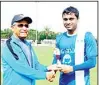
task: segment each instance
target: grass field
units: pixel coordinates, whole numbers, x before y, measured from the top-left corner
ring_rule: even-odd
[[[51,47],[47,47],[41,46],[39,47],[34,47],[34,51],[35,49],[36,54],[38,57],[39,62],[42,64],[46,65],[50,65],[52,61],[53,57],[53,48]],[[53,82],[51,82],[44,80],[37,80],[36,84],[37,83],[36,85],[58,85],[59,73],[59,71],[56,75],[56,76]],[[91,85],[97,85],[97,65],[95,68],[91,69],[91,73],[89,74],[91,74],[90,77],[91,75],[90,79],[91,77],[90,83],[91,81]]]
[[[38,57],[39,62],[42,64],[47,65],[47,66],[51,64],[53,57],[53,48],[51,47],[47,47],[49,46],[45,47],[47,46],[43,47],[45,46],[36,46],[38,47],[34,47],[34,49],[36,53],[36,54]],[[36,85],[58,85],[59,73],[58,71],[56,75],[56,76],[53,82],[50,82],[46,80],[38,80],[36,81]],[[91,85],[97,85],[97,65],[95,68],[91,69]],[[1,81],[2,83],[2,79],[1,77]]]

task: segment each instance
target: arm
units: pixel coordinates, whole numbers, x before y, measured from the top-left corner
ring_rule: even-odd
[[[33,55],[33,60],[36,60],[32,62],[35,62],[35,65],[37,70],[41,70],[47,72],[46,75],[46,79],[51,82],[52,82],[54,77],[55,77],[55,74],[54,69],[58,69],[56,67],[56,65],[45,66],[39,63],[36,55],[33,48],[32,47],[31,45],[32,50],[34,57]],[[48,72],[49,71],[51,72]]]
[[[2,50],[2,56],[1,54],[3,61],[4,59],[7,63],[13,70],[21,75],[25,76],[32,79],[46,79],[46,72],[39,70],[34,69],[36,68],[32,68],[25,64],[26,63],[21,62],[18,60],[16,60],[10,52],[8,48],[5,46]]]
[[[33,48],[31,46],[31,49],[33,53],[33,62],[35,62],[36,69],[41,70],[46,72],[47,70],[47,66],[45,66],[39,63],[38,60],[38,59],[35,53]]]
[[[74,71],[81,70],[89,69],[95,67],[96,63],[97,51],[97,45],[95,39],[91,33],[89,32],[87,32],[85,36],[85,54],[86,58],[87,58],[85,62],[81,64],[73,66],[73,69]]]

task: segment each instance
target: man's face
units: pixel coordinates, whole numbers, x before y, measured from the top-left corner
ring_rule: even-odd
[[[21,39],[25,39],[27,37],[28,33],[28,28],[29,24],[25,21],[24,20],[19,22],[14,23],[13,27],[12,25],[12,30],[15,35],[19,38]]]
[[[77,28],[77,24],[78,20],[74,13],[70,13],[68,14],[64,13],[63,16],[63,23],[65,27],[68,31],[73,31]]]

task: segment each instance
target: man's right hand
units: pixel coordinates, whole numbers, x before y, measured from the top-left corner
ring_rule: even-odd
[[[46,72],[46,79],[51,82],[53,82],[53,78],[55,78],[55,72],[53,71],[49,71],[51,72]]]

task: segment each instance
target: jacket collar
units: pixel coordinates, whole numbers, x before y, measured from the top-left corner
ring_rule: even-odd
[[[12,42],[13,42],[19,45],[20,47],[20,43],[18,42],[23,42],[14,34],[10,37],[12,38]],[[30,43],[25,40],[24,39],[24,43],[28,45],[30,45]]]

